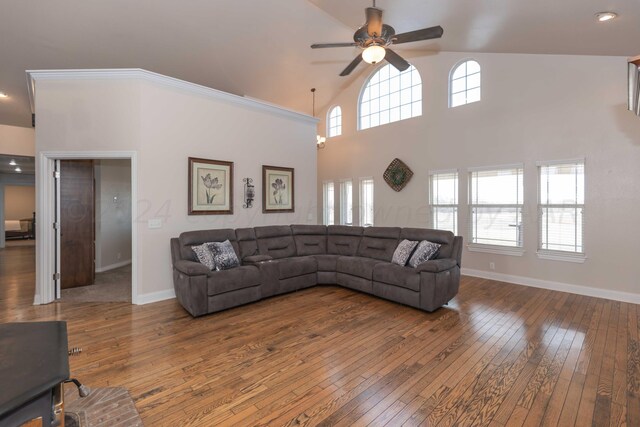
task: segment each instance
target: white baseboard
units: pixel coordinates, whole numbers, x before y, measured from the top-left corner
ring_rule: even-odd
[[[533,278],[472,269],[462,268],[460,274],[481,278],[512,283],[527,286],[575,294],[637,304],[640,304],[640,294],[596,288],[591,287],[537,279]]]
[[[171,299],[176,297],[174,288],[167,290],[138,295],[134,300],[132,304],[142,305],[161,301]]]
[[[122,267],[128,265],[132,263],[132,259],[128,259],[130,260],[127,260],[112,264],[101,267],[97,267],[95,270],[96,273],[100,273],[114,269]]]

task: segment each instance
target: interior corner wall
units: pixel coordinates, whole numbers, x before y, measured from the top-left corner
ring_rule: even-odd
[[[421,74],[423,85],[423,116],[357,132],[357,107],[360,91],[370,71],[366,71],[330,103],[342,107],[342,136],[330,138],[318,156],[318,206],[322,204],[321,182],[351,178],[354,183],[354,218],[357,218],[358,184],[359,177],[373,176],[375,183],[375,224],[379,226],[407,226],[430,227],[431,221],[428,200],[428,174],[430,170],[459,169],[460,231],[468,244],[468,167],[525,163],[524,256],[520,257],[471,252],[464,246],[463,268],[488,272],[490,262],[495,263],[495,273],[534,280],[588,287],[603,291],[615,291],[639,295],[637,257],[640,252],[640,222],[637,217],[640,206],[640,120],[626,109],[627,75],[626,58],[548,55],[439,53],[410,59]],[[580,157],[586,158],[585,242],[587,259],[584,264],[539,259],[536,254],[538,237],[537,208],[537,161],[561,160]],[[448,79],[451,68],[465,58],[477,59],[482,68],[482,98],[480,102],[448,109]],[[382,174],[390,162],[397,157],[405,161],[415,174],[404,190],[395,193],[382,179]],[[339,212],[339,199],[336,191],[336,217]],[[324,110],[319,117],[327,117]]]
[[[95,264],[96,272],[102,272],[126,265],[131,262],[132,249],[131,192],[131,161],[127,159],[103,159],[95,162],[95,210],[96,214],[95,225],[96,240],[95,245]]]
[[[36,129],[36,151],[131,151],[137,151],[136,198],[133,202],[136,215],[137,252],[132,254],[137,264],[138,293],[145,302],[171,295],[173,288],[169,240],[184,231],[211,228],[235,228],[269,224],[316,223],[317,199],[316,194],[317,164],[315,140],[316,124],[311,120],[304,120],[266,108],[255,108],[250,100],[240,103],[140,79],[111,78],[100,80],[36,80],[36,112],[39,120]],[[234,162],[234,215],[187,215],[188,156]],[[261,201],[262,165],[293,167],[295,171],[295,213],[263,214]],[[243,209],[243,181],[245,177],[253,178],[257,198],[252,208]],[[161,228],[148,228],[149,219],[161,219]]]

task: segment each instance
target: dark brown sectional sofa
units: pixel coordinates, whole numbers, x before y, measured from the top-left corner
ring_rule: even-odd
[[[184,232],[177,238],[171,238],[174,286],[178,300],[191,315],[200,316],[270,297],[318,285],[338,285],[431,312],[450,301],[459,291],[462,238],[447,231],[413,228],[304,225],[286,226],[267,226],[251,228],[208,230]],[[191,247],[207,242],[224,241],[228,239],[242,263],[240,267],[222,271],[211,271],[205,266],[199,263]],[[437,258],[423,263],[416,268],[401,266],[390,262],[399,242],[403,240],[428,240],[441,245]]]

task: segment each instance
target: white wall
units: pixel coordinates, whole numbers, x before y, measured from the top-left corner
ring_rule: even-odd
[[[95,161],[95,177],[96,243],[95,249],[96,263],[96,272],[102,272],[125,265],[131,262],[132,249],[131,204],[131,160],[119,159],[109,159]]]
[[[35,134],[33,128],[27,128],[5,125],[0,125],[0,154],[9,154],[19,156],[34,156],[35,150]]]
[[[487,271],[491,262],[495,262],[495,273],[541,281],[578,285],[601,291],[617,291],[638,296],[640,292],[637,256],[640,251],[640,224],[638,213],[640,206],[640,120],[626,109],[627,83],[626,58],[570,56],[495,54],[441,53],[412,60],[423,80],[423,116],[362,131],[356,131],[358,95],[368,74],[362,75],[330,104],[342,106],[344,135],[329,140],[318,156],[318,190],[324,180],[354,179],[354,206],[358,203],[358,177],[373,176],[375,180],[375,224],[381,226],[430,226],[428,203],[428,170],[457,168],[460,172],[460,231],[468,243],[467,168],[523,162],[525,166],[525,255],[517,257],[464,251],[463,268]],[[586,157],[585,241],[587,260],[582,264],[537,259],[537,194],[536,161],[576,158]],[[469,57],[476,59],[482,67],[482,102],[448,109],[448,78],[451,68],[460,60]],[[396,156],[404,161],[415,172],[412,180],[402,192],[396,193],[382,180],[382,173]],[[339,215],[339,198],[336,198],[336,215]],[[317,203],[322,203],[321,191]]]
[[[240,100],[204,90],[169,86],[151,81],[134,78],[122,78],[114,73],[109,77],[102,79],[73,79],[69,77],[36,79],[36,110],[38,121],[36,132],[36,150],[38,154],[46,151],[137,150],[137,200],[133,201],[137,214],[137,253],[133,254],[137,267],[138,293],[147,301],[169,295],[173,290],[169,240],[184,231],[209,228],[242,227],[269,224],[316,223],[316,174],[315,121],[306,116],[289,113],[248,100]],[[234,162],[234,215],[187,216],[187,160],[190,156]],[[242,209],[243,190],[242,177],[252,177],[260,195],[261,169],[262,164],[295,168],[295,214],[263,214],[259,196],[252,209]],[[162,228],[149,230],[146,223],[153,218],[162,219]]]
[[[35,211],[35,186],[16,186],[6,185],[4,188],[4,200],[5,204],[4,209],[4,219],[17,220],[29,218],[32,218],[33,214]]]

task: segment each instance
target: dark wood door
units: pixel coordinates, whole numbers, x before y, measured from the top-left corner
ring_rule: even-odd
[[[94,257],[95,222],[94,166],[92,160],[61,160],[60,165],[60,269],[61,289],[90,285],[94,283],[95,273]]]

